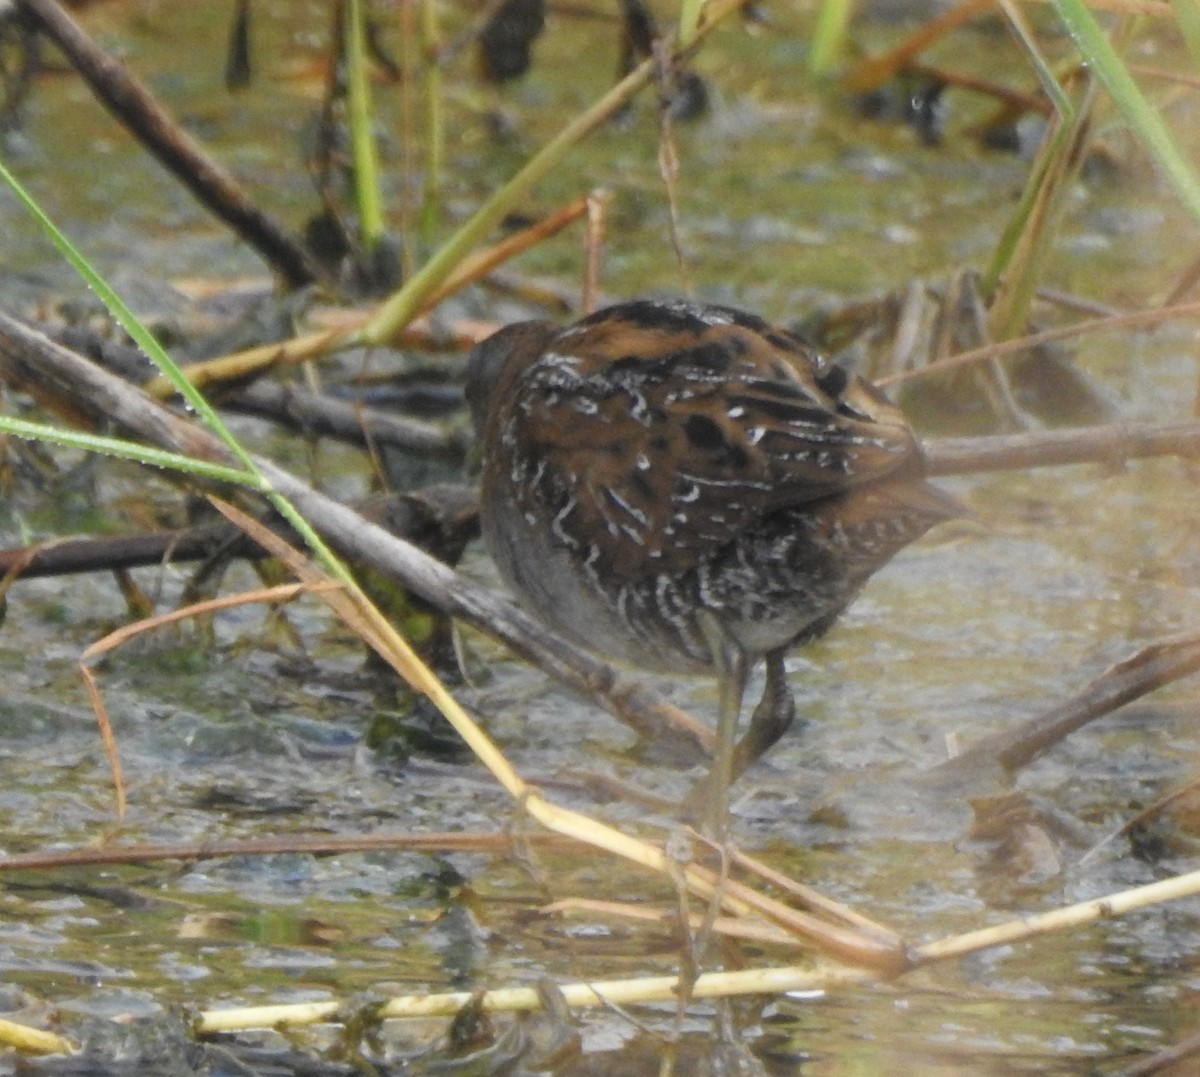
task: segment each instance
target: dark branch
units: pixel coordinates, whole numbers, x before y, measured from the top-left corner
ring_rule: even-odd
[[[290,287],[299,287],[323,278],[324,274],[317,262],[282,226],[250,201],[233,175],[215,161],[175,121],[123,64],[101,51],[86,33],[55,0],[17,0],[17,5],[36,28],[46,34],[63,51],[99,99],[154,157],[186,186],[202,204],[230,227],[280,273]]]

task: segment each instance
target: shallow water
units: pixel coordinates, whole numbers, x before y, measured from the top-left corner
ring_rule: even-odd
[[[940,530],[882,571],[834,632],[790,661],[803,724],[738,786],[733,806],[737,839],[771,863],[920,943],[1154,880],[1196,866],[1184,832],[1169,830],[1155,860],[1120,840],[1081,866],[1086,849],[1196,771],[1196,685],[1186,681],[1070,738],[1006,787],[981,781],[967,796],[934,797],[915,779],[949,751],[1061,702],[1112,663],[1200,620],[1193,473],[1175,460],[946,480],[979,518]],[[670,906],[671,888],[618,862],[534,848],[530,860],[462,853],[296,854],[5,874],[0,892],[1,1009],[82,1036],[88,1016],[154,1016],[219,1006],[661,974],[678,967],[676,932],[587,913],[545,919],[529,910],[574,895]],[[17,584],[0,637],[0,848],[9,853],[106,841],[168,843],[271,836],[528,827],[478,765],[420,757],[401,767],[362,747],[371,720],[410,705],[392,686],[360,672],[359,652],[311,600],[288,613],[313,661],[301,662],[257,608],[220,617],[211,646],[190,626],[127,645],[101,671],[131,798],[126,823],[115,826],[106,762],[75,667],[81,650],[123,618],[117,587],[102,578]],[[786,318],[986,260],[1025,174],[1022,161],[978,150],[959,133],[980,108],[956,95],[946,145],[930,150],[906,130],[872,124],[803,88],[795,16],[780,10],[769,32],[722,31],[698,63],[719,91],[713,118],[676,131],[683,168],[682,237],[695,293]],[[1185,1036],[1195,1023],[1200,907],[1193,899],[918,972],[894,983],[802,998],[750,998],[732,1006],[733,1035],[768,1073],[1103,1073]],[[117,282],[262,274],[260,266],[127,144],[71,79],[39,85],[10,162],[66,229]],[[323,4],[259,4],[260,83],[233,100],[218,90],[223,26],[201,5],[102,6],[91,18],[269,205],[297,227],[313,204],[296,157],[315,82],[295,75],[322,53]],[[521,770],[570,805],[592,808],[580,772],[602,773],[673,799],[696,777],[605,715],[468,633],[468,660],[476,685],[459,693]],[[1192,227],[1117,132],[1123,168],[1079,183],[1048,280],[1100,300],[1137,307],[1162,295],[1191,253]],[[532,76],[509,94],[518,141],[497,147],[481,118],[482,95],[457,78],[449,99],[453,168],[445,184],[448,226],[608,82],[615,58],[595,27],[554,16]],[[630,125],[602,130],[530,203],[542,211],[596,183],[615,190],[602,284],[612,296],[684,290],[670,247],[649,102],[639,102]],[[1077,359],[1121,418],[1184,417],[1195,393],[1194,330],[1175,324],[1141,336],[1087,338]],[[107,469],[56,490],[53,514],[31,497],[10,500],[0,521],[8,545],[31,519],[39,532],[95,530],[92,502],[146,496],[138,473]],[[655,1073],[662,1044],[617,1013],[576,1014],[584,1053],[562,1073]],[[27,222],[3,199],[10,270],[33,274],[60,293],[75,287]],[[699,1004],[684,1023],[679,1072],[721,1072],[717,1018]],[[578,278],[579,240],[571,234],[524,258],[522,272]],[[705,681],[656,682],[674,700],[708,718],[716,693]],[[442,1022],[387,1024],[390,1048],[410,1051],[441,1034]],[[731,963],[787,963],[794,953],[744,946],[723,955]],[[623,826],[644,827],[648,811],[632,800],[595,809]],[[168,607],[184,577],[138,574]],[[987,28],[964,39],[988,54],[1008,46]],[[672,1029],[670,1008],[638,1013],[657,1032]],[[329,1047],[328,1033],[296,1033],[302,1050]],[[476,295],[466,305],[508,317],[509,307]],[[901,31],[877,25],[867,38],[878,49]],[[491,578],[483,552],[474,550],[467,571]],[[158,313],[161,291],[132,295]]]

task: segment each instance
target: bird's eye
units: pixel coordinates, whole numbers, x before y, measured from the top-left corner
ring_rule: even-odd
[[[846,370],[833,362],[826,361],[817,368],[816,379],[819,386],[832,397],[839,397],[845,390],[849,382],[850,376]]]

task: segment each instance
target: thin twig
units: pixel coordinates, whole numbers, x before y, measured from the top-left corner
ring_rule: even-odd
[[[929,440],[923,445],[930,475],[948,475],[1088,463],[1116,466],[1130,459],[1168,455],[1191,457],[1200,455],[1200,420],[1163,423],[1119,423],[1077,428],[969,438],[942,438]]]
[[[1195,1031],[1175,1044],[1117,1072],[1114,1077],[1148,1077],[1173,1068],[1178,1064],[1200,1053],[1200,1031]],[[1173,1072],[1182,1073],[1185,1071],[1179,1070]]]
[[[956,779],[970,776],[980,768],[998,765],[1011,773],[1027,765],[1049,748],[1088,723],[1156,689],[1200,670],[1200,636],[1186,635],[1156,642],[1142,648],[1133,656],[1111,666],[1068,701],[1012,729],[984,739],[930,772],[932,778]]]
[[[937,375],[960,367],[1024,352],[1048,344],[1087,335],[1124,329],[1147,329],[1173,319],[1193,318],[1200,317],[1200,301],[1088,320],[1026,336],[992,344],[880,379],[878,384],[882,387],[922,377]]]

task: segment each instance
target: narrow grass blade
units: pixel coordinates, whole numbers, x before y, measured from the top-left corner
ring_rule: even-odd
[[[1187,209],[1200,221],[1200,180],[1178,150],[1170,133],[1158,113],[1145,98],[1093,15],[1082,0],[1052,0],[1053,5],[1088,64],[1175,188]]]
[[[373,129],[373,114],[367,66],[365,19],[362,0],[348,0],[344,29],[349,123],[356,204],[361,242],[366,252],[374,252],[383,234],[384,224],[379,192],[379,175]]]

